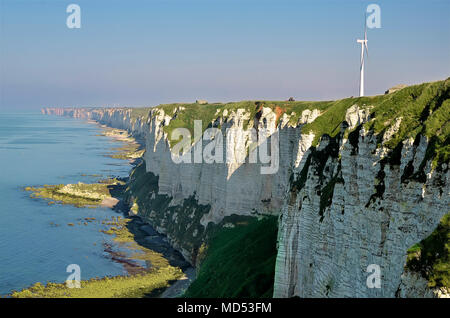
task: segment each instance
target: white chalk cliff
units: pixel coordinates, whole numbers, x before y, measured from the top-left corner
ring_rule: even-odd
[[[261,167],[268,165],[257,163],[238,163],[239,158],[248,158],[251,135],[243,132],[243,138],[232,136],[224,139],[224,152],[231,149],[230,155],[235,161],[227,163],[173,163],[169,138],[164,128],[175,118],[183,114],[182,106],[171,113],[160,107],[149,109],[149,115],[132,119],[130,109],[103,109],[45,108],[44,113],[91,119],[112,127],[125,129],[145,139],[146,151],[144,155],[147,171],[158,177],[158,195],[165,195],[170,201],[170,206],[182,206],[186,199],[195,198],[196,204],[209,207],[197,220],[200,224],[192,235],[201,238],[200,231],[210,224],[219,224],[225,217],[233,215],[279,215],[278,253],[275,272],[274,297],[421,297],[434,296],[438,293],[427,287],[425,279],[404,269],[408,248],[429,236],[436,228],[443,216],[449,212],[450,175],[446,163],[437,169],[426,156],[430,139],[422,135],[403,140],[396,152],[384,146],[400,128],[402,117],[394,118],[382,139],[363,125],[371,120],[371,106],[355,104],[347,109],[339,132],[333,137],[326,135],[318,136],[314,130],[301,131],[305,125],[313,122],[324,113],[317,109],[304,110],[293,125],[290,114],[280,114],[268,107],[263,107],[255,118],[244,108],[217,112],[211,122],[211,127],[219,127],[224,135],[227,128],[241,128],[244,132],[249,118],[258,132],[265,128],[272,134],[279,133],[279,168],[276,174],[261,174]],[[172,214],[171,219],[163,222],[153,220],[157,229],[166,233],[173,244],[190,260],[195,259],[196,249],[188,248],[176,233],[165,230],[164,222],[177,222],[177,214]],[[369,288],[367,267],[372,264],[379,265],[381,288]],[[407,178],[421,171],[425,178]],[[204,147],[211,141],[203,141]]]

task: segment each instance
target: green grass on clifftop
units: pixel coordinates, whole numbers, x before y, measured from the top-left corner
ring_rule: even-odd
[[[167,115],[172,116],[178,108],[183,107],[164,129],[170,136],[172,131],[176,128],[188,128],[193,136],[194,120],[203,120],[203,131],[222,115],[225,109],[229,113],[238,109],[244,109],[249,115],[247,122],[247,128],[251,127],[254,120],[258,120],[258,114],[263,107],[270,107],[277,115],[277,121],[284,113],[290,116],[290,125],[298,125],[298,120],[304,110],[318,110],[322,113],[317,119],[301,128],[303,133],[313,132],[315,136],[312,146],[316,146],[323,135],[335,136],[339,133],[347,111],[351,106],[356,105],[361,108],[370,107],[371,120],[365,124],[365,127],[381,137],[401,118],[399,129],[383,145],[394,150],[398,144],[407,138],[415,138],[419,133],[431,139],[427,158],[433,158],[435,163],[449,162],[450,154],[450,78],[446,80],[409,86],[390,94],[366,97],[354,97],[333,101],[321,101],[317,102],[301,101],[290,102],[284,101],[245,101],[222,104],[218,103],[202,105],[194,103],[188,105],[183,103],[160,105],[156,107],[164,110]]]
[[[327,134],[333,137],[339,133],[341,124],[345,119],[346,110],[353,105],[361,107],[371,107],[371,120],[365,124],[366,128],[372,130],[381,136],[398,120],[402,117],[399,129],[385,144],[388,148],[393,149],[402,141],[410,137],[415,138],[418,133],[432,139],[432,143],[436,143],[436,152],[440,162],[448,162],[449,156],[450,114],[450,79],[447,80],[410,86],[391,94],[369,97],[349,98],[336,101],[331,104],[324,113],[313,122],[304,126],[303,132],[312,131],[315,135],[314,146],[322,135]]]
[[[301,101],[297,102],[277,101],[243,101],[239,102],[232,102],[224,104],[218,103],[202,105],[200,104],[173,104],[159,105],[157,108],[163,109],[165,113],[171,116],[178,108],[182,107],[185,109],[177,111],[180,114],[170,121],[169,125],[164,127],[165,132],[170,136],[173,130],[177,128],[187,128],[191,133],[194,138],[194,120],[201,120],[203,132],[216,119],[222,116],[224,111],[228,111],[228,114],[239,109],[243,109],[249,115],[245,123],[245,128],[251,128],[258,112],[264,107],[271,108],[277,115],[279,119],[283,113],[291,114],[295,112],[291,117],[290,122],[295,125],[303,110],[310,109],[315,109],[324,110],[330,106],[333,102],[309,102]]]
[[[145,121],[148,117],[151,107],[143,107],[141,108],[130,108],[131,111],[130,114],[131,121],[135,123],[136,119],[141,118]]]
[[[200,267],[197,278],[186,291],[184,297],[199,297],[203,298],[210,297],[272,297],[273,290],[275,263],[276,258],[277,222],[276,217],[269,217],[259,221],[255,219],[247,225],[241,225],[234,228],[224,228],[213,238],[206,252],[206,256]]]

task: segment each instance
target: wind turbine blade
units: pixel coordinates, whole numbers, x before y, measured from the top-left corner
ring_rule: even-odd
[[[365,12],[364,21],[364,40],[367,40],[367,12]]]
[[[367,38],[367,12],[365,12],[364,29],[364,45],[367,56],[368,58],[368,50],[367,41],[368,43]]]
[[[367,39],[367,12],[365,12],[364,29],[364,45],[367,53],[368,55]]]

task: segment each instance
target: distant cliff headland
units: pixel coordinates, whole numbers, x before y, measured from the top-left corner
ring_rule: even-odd
[[[170,244],[198,269],[197,279],[186,292],[186,297],[243,297],[432,297],[448,295],[450,286],[449,233],[450,78],[442,81],[404,87],[385,95],[318,102],[276,101],[248,101],[224,104],[216,103],[171,104],[145,108],[43,108],[43,114],[65,116],[93,120],[110,127],[126,130],[145,144],[143,162],[134,169],[126,186],[125,199],[132,211],[168,237]],[[274,134],[279,145],[279,168],[275,174],[260,174],[262,163],[248,163],[252,153],[251,134],[243,134],[243,138],[225,138],[223,148],[232,150],[230,163],[174,163],[171,151],[176,143],[170,138],[175,128],[184,128],[193,132],[195,120],[202,120],[202,130],[216,128],[225,134],[228,128],[244,131],[269,132],[269,143],[275,143]],[[372,267],[380,271],[379,287],[368,284]],[[193,141],[205,147],[212,141],[201,139]]]

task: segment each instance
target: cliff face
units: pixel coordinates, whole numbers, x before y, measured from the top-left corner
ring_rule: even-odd
[[[448,146],[450,105],[449,98],[449,80],[407,88],[389,95],[370,98],[355,98],[332,102],[246,102],[221,105],[165,105],[138,112],[131,109],[43,109],[44,113],[91,119],[112,127],[125,129],[145,139],[146,151],[144,155],[146,175],[132,176],[136,183],[130,193],[130,203],[136,204],[138,213],[145,217],[161,232],[167,234],[172,244],[194,264],[209,234],[218,228],[231,226],[245,216],[279,215],[278,248],[274,292],[274,297],[421,297],[434,295],[423,275],[405,268],[408,249],[428,237],[435,230],[443,216],[448,213],[449,198]],[[224,138],[223,150],[232,160],[224,163],[174,163],[171,157],[171,143],[169,138],[174,128],[192,125],[192,118],[204,119],[205,127],[217,127],[225,137],[227,129],[240,128],[241,132]],[[276,174],[262,174],[260,169],[268,164],[247,162],[257,148],[252,148],[248,127],[253,127],[259,136],[264,130],[269,136],[269,144],[279,141],[279,160]],[[380,269],[380,288],[369,288],[367,283],[371,263]],[[202,140],[203,149],[212,141]],[[140,188],[146,192],[138,194]]]
[[[383,164],[382,151],[377,151],[376,136],[362,129],[358,133],[356,147],[339,135],[335,140],[323,138],[316,149],[309,151],[309,168],[302,184],[291,187],[290,198],[282,210],[279,234],[279,247],[276,271],[274,296],[279,297],[301,296],[305,297],[393,297],[408,287],[400,286],[408,248],[427,237],[436,227],[443,215],[448,212],[449,200],[449,171],[432,171],[430,163],[426,164],[424,181],[402,180],[407,164],[412,161],[413,172],[417,172],[427,149],[427,140],[422,136],[416,146],[412,140],[406,140],[397,158],[390,158]],[[367,287],[368,269],[369,264],[379,265],[381,277],[381,288]],[[408,293],[419,296],[421,292],[428,293],[423,283]],[[410,276],[404,274],[403,280],[411,280]]]
[[[144,116],[136,116],[136,118],[132,118],[132,109],[104,108],[50,108],[46,107],[41,110],[42,114],[63,116],[96,121],[101,124],[114,128],[127,130],[138,137],[144,137],[149,129]]]
[[[172,204],[181,204],[184,199],[195,195],[199,205],[210,205],[210,212],[202,217],[201,224],[206,227],[210,222],[219,223],[224,217],[232,215],[278,214],[284,203],[284,197],[288,187],[290,172],[297,158],[300,142],[300,127],[289,127],[286,120],[281,119],[278,127],[276,121],[276,114],[269,108],[262,107],[259,119],[254,123],[258,131],[264,128],[272,135],[276,130],[279,134],[279,168],[276,174],[261,174],[261,168],[268,165],[257,163],[239,163],[240,159],[248,158],[248,147],[251,140],[250,134],[246,133],[245,121],[249,118],[250,114],[241,109],[228,113],[217,114],[216,120],[220,123],[221,131],[224,137],[227,129],[236,129],[239,134],[229,134],[223,141],[223,153],[230,162],[218,163],[174,163],[171,157],[168,135],[164,132],[163,127],[169,124],[173,114],[167,115],[163,109],[153,109],[150,114],[150,129],[146,139],[146,152],[144,156],[147,166],[147,170],[159,176],[159,192],[173,198]],[[202,150],[211,142],[202,140]],[[299,124],[305,123],[307,119],[300,119]]]

